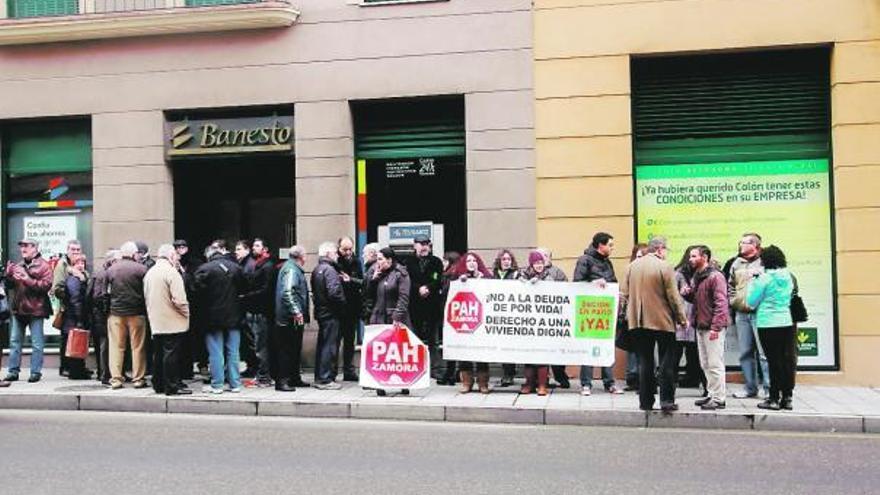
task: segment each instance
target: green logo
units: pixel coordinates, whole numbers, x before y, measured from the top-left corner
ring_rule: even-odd
[[[818,356],[818,341],[817,328],[798,328],[796,337],[798,356],[811,357]]]
[[[613,296],[582,295],[575,298],[575,337],[579,339],[613,339],[616,314],[615,300]]]

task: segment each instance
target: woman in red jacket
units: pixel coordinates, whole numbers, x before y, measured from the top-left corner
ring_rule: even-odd
[[[480,256],[473,252],[467,252],[459,261],[456,266],[454,274],[464,283],[469,279],[479,279],[483,278],[488,279],[492,278],[491,272],[486,268],[485,264]],[[474,363],[469,361],[460,361],[459,365],[461,384],[460,393],[468,393],[472,390],[474,382]],[[476,374],[479,391],[484,394],[489,394],[489,364],[485,362],[478,362],[476,365]]]

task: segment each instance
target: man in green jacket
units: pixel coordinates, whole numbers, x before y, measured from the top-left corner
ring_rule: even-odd
[[[308,288],[303,267],[306,261],[306,252],[303,247],[295,245],[289,249],[289,258],[282,267],[278,276],[275,293],[275,309],[276,339],[278,347],[278,373],[275,386],[277,391],[292,392],[297,387],[309,387],[301,378],[301,356],[304,326],[310,321]]]

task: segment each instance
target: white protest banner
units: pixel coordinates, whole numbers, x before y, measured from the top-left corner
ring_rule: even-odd
[[[604,288],[588,283],[505,281],[501,280],[471,279],[452,282],[446,304],[443,335],[443,358],[450,360],[503,363],[611,366],[614,362],[615,348],[614,344],[619,298],[618,284],[607,284]]]
[[[427,346],[410,330],[404,325],[386,325],[365,325],[361,355],[359,385],[364,388],[383,389],[391,388],[400,389],[422,389],[430,387],[430,360]]]

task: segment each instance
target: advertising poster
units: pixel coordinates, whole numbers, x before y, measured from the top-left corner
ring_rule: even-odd
[[[52,255],[66,252],[68,240],[77,239],[77,217],[73,215],[46,215],[26,217],[23,220],[23,238],[30,238],[38,241],[41,253],[47,258]]]
[[[402,325],[367,325],[364,329],[363,344],[361,354],[359,385],[364,388],[381,389],[422,389],[430,387],[430,359],[427,346],[409,329]]]
[[[809,312],[809,321],[798,326],[799,366],[834,367],[836,345],[834,327],[833,261],[829,164],[827,159],[708,164],[638,166],[636,172],[638,237],[641,243],[661,234],[669,241],[669,261],[675,265],[688,245],[707,244],[720,266],[737,253],[739,241],[743,233],[754,232],[761,234],[764,245],[776,244],[785,252],[789,269],[797,278],[801,295]],[[738,365],[738,350],[733,335],[729,335],[726,357],[727,365]]]
[[[611,366],[614,362],[615,352],[614,343],[619,295],[618,284],[608,284],[604,288],[588,283],[544,282],[525,282],[476,279],[452,282],[444,313],[443,358],[449,360],[535,364]]]

